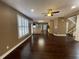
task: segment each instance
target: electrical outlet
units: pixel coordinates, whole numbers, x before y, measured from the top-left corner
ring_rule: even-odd
[[[6,49],[9,49],[9,46],[6,46]]]

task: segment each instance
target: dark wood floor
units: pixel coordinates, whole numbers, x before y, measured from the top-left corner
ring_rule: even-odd
[[[30,38],[23,44],[14,51],[9,55],[4,59],[79,59],[79,43],[72,40],[72,39],[65,37],[59,37],[51,35],[34,35]]]

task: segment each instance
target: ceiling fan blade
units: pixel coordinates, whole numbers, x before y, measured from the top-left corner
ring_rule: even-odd
[[[56,12],[51,12],[54,13],[59,13],[61,11],[54,11]]]

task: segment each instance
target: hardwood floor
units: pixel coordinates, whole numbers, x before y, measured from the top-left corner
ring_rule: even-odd
[[[14,51],[9,55],[4,59],[79,59],[79,42],[73,41],[73,40],[69,38],[69,39],[66,37],[59,37],[48,34],[49,35],[34,35],[30,38],[23,44]]]

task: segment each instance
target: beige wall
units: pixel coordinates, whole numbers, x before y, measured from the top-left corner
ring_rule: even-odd
[[[50,20],[48,23],[49,29],[48,27],[48,32],[52,34],[53,32],[54,34],[54,20]]]
[[[66,32],[66,19],[62,18],[56,18],[58,19],[51,20],[49,23],[49,33],[56,34],[65,34]]]
[[[17,30],[17,17],[16,17],[18,12],[8,6],[6,6],[6,5],[0,2],[0,56],[9,50],[13,47],[18,44],[19,42],[22,41],[22,39],[18,39],[18,30]],[[7,47],[8,46],[8,47]],[[8,48],[8,49],[7,49]]]

